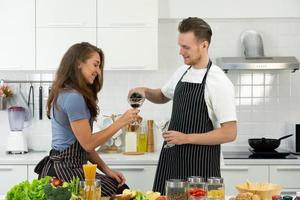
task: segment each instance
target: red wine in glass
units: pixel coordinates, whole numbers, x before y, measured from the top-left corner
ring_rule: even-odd
[[[139,93],[135,92],[131,93],[128,97],[128,101],[132,108],[139,108],[143,103],[145,99],[145,97]],[[133,122],[132,126],[133,125],[137,125],[137,122]]]

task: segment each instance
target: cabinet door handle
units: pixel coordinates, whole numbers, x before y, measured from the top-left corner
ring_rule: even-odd
[[[110,26],[115,27],[144,27],[148,24],[144,23],[111,23]]]
[[[65,27],[80,27],[84,26],[84,23],[80,22],[82,23],[48,23],[46,27],[56,28]]]
[[[226,171],[247,171],[250,169],[247,167],[230,167],[226,166],[225,168],[221,168],[221,170]]]
[[[140,166],[111,166],[110,168],[114,170],[127,171],[144,171],[145,169],[144,167]]]
[[[138,70],[147,69],[147,67],[142,65],[132,66],[128,66],[125,65],[121,66],[114,66],[109,68],[109,70]]]
[[[287,167],[276,167],[276,170],[279,171],[300,171],[300,167],[296,167],[295,165],[295,167],[291,166]]]
[[[14,169],[12,167],[6,166],[0,166],[0,171],[11,171]]]

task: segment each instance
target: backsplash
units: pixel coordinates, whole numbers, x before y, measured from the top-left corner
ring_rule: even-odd
[[[294,128],[293,124],[300,121],[300,72],[291,73],[290,71],[229,71],[228,75],[235,87],[235,93],[238,117],[238,137],[236,141],[225,145],[226,146],[248,146],[247,139],[250,137],[269,137],[276,138],[289,133],[294,133]],[[262,36],[264,44],[265,56],[296,56],[300,61],[300,18],[294,19],[207,19],[213,30],[212,43],[210,49],[210,56],[214,62],[216,57],[233,56],[243,56],[243,50],[240,41],[240,36],[243,31],[252,29],[258,31]],[[155,88],[161,87],[178,67],[183,64],[182,59],[179,55],[177,41],[177,27],[179,20],[159,20],[158,50],[159,70],[155,71],[105,71],[104,76],[104,87],[100,94],[100,104],[101,114],[123,113],[129,106],[126,99],[129,88],[140,86],[145,86]],[[141,108],[141,115],[146,119],[162,120],[170,117],[172,104],[156,105],[146,101]],[[38,146],[43,137],[50,139],[51,128],[49,121],[45,118],[41,121],[36,118],[28,132],[31,141],[29,145]],[[0,74],[0,79],[17,80],[52,80],[53,74],[26,74],[19,72],[2,72]],[[0,137],[4,139],[0,141],[0,146],[5,145],[8,128],[6,112],[0,111]],[[40,84],[35,84],[36,114],[38,111],[38,88]],[[46,102],[48,84],[43,84],[44,90],[44,106]],[[22,85],[22,91],[28,92],[27,85]],[[287,147],[287,142],[282,141],[282,144]],[[158,135],[157,139],[162,140]],[[289,142],[292,143],[290,138]]]

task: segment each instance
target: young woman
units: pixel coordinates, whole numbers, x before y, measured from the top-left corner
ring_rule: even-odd
[[[62,59],[54,80],[47,104],[47,116],[51,119],[52,129],[52,149],[49,155],[39,162],[34,171],[39,174],[39,178],[49,175],[57,177],[65,181],[70,181],[74,177],[79,177],[82,181],[84,178],[82,166],[89,161],[92,163],[97,164],[97,168],[105,174],[96,174],[97,178],[101,179],[102,191],[102,196],[110,196],[116,193],[122,192],[123,189],[128,187],[124,184],[126,180],[122,174],[109,168],[99,156],[95,148],[103,144],[119,130],[123,127],[139,118],[137,109],[129,109],[109,127],[96,133],[92,134],[92,125],[99,113],[98,100],[97,94],[101,90],[103,83],[103,78],[104,56],[102,50],[88,43],[85,42],[72,45],[65,54]]]

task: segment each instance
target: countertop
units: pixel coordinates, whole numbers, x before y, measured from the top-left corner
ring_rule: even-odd
[[[158,161],[159,157],[159,151],[154,153],[146,153],[143,155],[134,155],[112,154],[100,154],[102,159],[108,164],[115,165],[129,165],[127,164],[134,165],[156,165]],[[7,154],[4,149],[0,149],[0,164],[5,165],[34,165],[38,163],[42,158],[48,154],[47,152],[38,152],[32,151],[28,153],[24,154],[17,154],[15,155]],[[299,159],[226,159],[222,162],[222,166],[233,165],[300,165],[300,156],[295,156]]]

